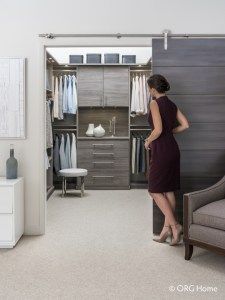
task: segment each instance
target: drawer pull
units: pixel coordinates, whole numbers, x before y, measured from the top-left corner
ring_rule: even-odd
[[[113,144],[92,144],[92,145],[94,148],[99,146],[100,147],[111,148],[115,145]]]
[[[98,175],[94,176],[91,177],[95,178],[114,178],[114,176],[108,175]]]
[[[93,155],[99,156],[103,156],[101,155],[106,156],[114,156],[114,153],[103,153],[105,152],[101,153],[97,153],[93,152]]]
[[[93,162],[93,164],[114,164],[114,162]]]

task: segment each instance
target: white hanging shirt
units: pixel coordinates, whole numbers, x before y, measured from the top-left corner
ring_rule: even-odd
[[[55,77],[55,81],[54,92],[54,99],[53,97],[54,103],[54,118],[58,118],[59,117],[58,104],[59,91],[58,88],[58,77]]]
[[[72,133],[72,138],[71,153],[71,167],[73,168],[77,168],[77,157],[76,142],[76,138],[74,133]]]

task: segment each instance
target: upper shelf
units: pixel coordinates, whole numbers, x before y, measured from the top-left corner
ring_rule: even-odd
[[[66,67],[67,65],[68,69],[70,66],[99,66],[122,66],[139,67],[150,67],[150,65],[142,64],[130,64],[120,63],[112,64],[114,63],[109,64],[101,63],[75,63],[73,64],[72,63],[65,65],[66,64],[60,64],[57,66],[62,66]]]

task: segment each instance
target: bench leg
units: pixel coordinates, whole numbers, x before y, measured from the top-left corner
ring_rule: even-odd
[[[85,196],[84,195],[84,176],[81,176],[81,197]]]
[[[62,179],[62,190],[61,197],[65,196],[64,195],[64,176]]]
[[[64,193],[66,197],[67,191],[67,181],[65,176],[64,181]]]

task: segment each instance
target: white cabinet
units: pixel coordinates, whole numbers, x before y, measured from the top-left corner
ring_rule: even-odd
[[[0,248],[12,248],[17,242],[24,232],[24,182],[23,178],[8,180],[4,177],[0,177]]]

